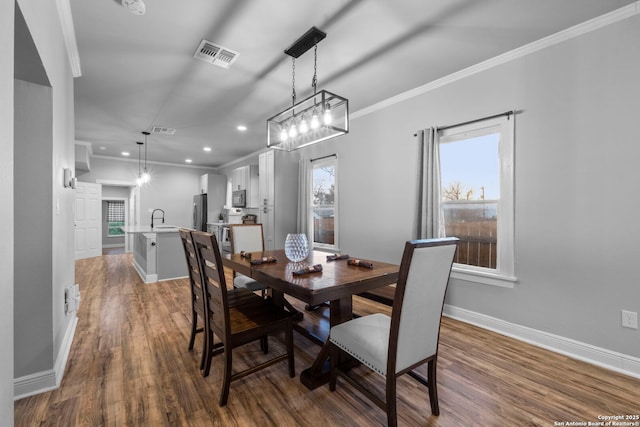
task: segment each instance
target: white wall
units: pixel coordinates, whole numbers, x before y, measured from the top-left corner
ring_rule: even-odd
[[[14,218],[13,207],[14,203],[13,176],[14,168],[13,164],[14,138],[13,134],[14,106],[13,88],[14,84],[14,1],[0,2],[0,40],[4,41],[0,46],[0,126],[3,130],[3,136],[0,140],[0,150],[3,154],[0,158],[0,199],[4,201],[3,207],[0,211],[0,221],[7,230],[13,230]],[[14,260],[13,251],[14,238],[13,233],[6,233],[0,241],[0,340],[3,344],[3,349],[0,353],[0,418],[9,425],[13,425],[13,367],[14,360],[13,345],[14,312],[13,307],[13,284],[14,280],[13,265]]]
[[[517,285],[512,289],[454,280],[449,289],[447,304],[633,357],[640,357],[640,331],[620,327],[620,309],[640,312],[640,291],[634,266],[638,259],[640,197],[636,194],[640,176],[640,129],[638,122],[640,91],[640,15],[630,18],[449,83],[420,95],[352,119],[350,135],[300,151],[301,156],[313,158],[337,152],[339,165],[340,241],[342,252],[399,263],[404,241],[415,237],[418,147],[414,131],[430,126],[447,125],[513,109],[521,110],[516,119],[516,161],[515,252]]]
[[[165,210],[165,223],[180,226],[192,227],[192,210],[193,196],[200,193],[200,176],[206,173],[216,173],[209,169],[153,164],[148,164],[152,178],[150,182],[142,186],[140,190],[140,225],[150,225],[151,214],[148,210],[157,208]],[[138,170],[138,163],[97,157],[92,157],[91,162],[91,172],[79,175],[77,180],[85,182],[96,182],[96,180],[130,181],[135,182]]]
[[[49,239],[43,239],[42,251],[51,255],[50,263],[32,266],[49,280],[41,284],[51,296],[41,303],[42,307],[30,307],[32,315],[15,325],[15,335],[25,339],[26,346],[14,349],[16,360],[23,361],[36,357],[47,360],[46,367],[39,363],[30,367],[39,371],[20,372],[16,375],[28,376],[36,382],[41,379],[46,382],[52,377],[54,385],[61,380],[66,358],[65,344],[73,337],[70,332],[75,324],[75,316],[67,316],[64,312],[64,287],[74,284],[73,231],[73,191],[63,187],[63,168],[74,168],[74,155],[73,80],[58,18],[56,2],[41,0],[32,1],[18,0],[19,5],[35,49],[16,53],[15,60],[16,77],[21,69],[35,63],[44,71],[35,75],[38,79],[46,77],[51,86],[52,96],[50,136],[49,146],[31,148],[49,153],[48,166],[40,175],[32,173],[32,179],[39,180],[47,195],[48,204],[44,207],[40,220],[49,224]],[[28,331],[37,326],[45,330],[44,342],[34,343],[40,337],[30,337]],[[17,32],[16,44],[21,45],[24,40],[24,32]],[[42,349],[50,354],[33,354],[34,349]],[[14,44],[12,35],[3,44]],[[15,306],[19,307],[25,301],[15,300]],[[16,217],[26,213],[16,212]],[[22,278],[16,277],[16,284]]]
[[[15,145],[14,149],[15,173],[15,194],[20,196],[15,198],[15,230],[19,230],[19,238],[15,239],[14,252],[15,259],[14,266],[15,279],[14,286],[14,321],[21,333],[14,335],[15,352],[14,373],[16,378],[52,369],[54,356],[51,321],[53,315],[52,296],[52,222],[52,191],[50,185],[43,185],[42,179],[51,176],[52,162],[52,91],[48,86],[16,80],[14,92],[15,106]],[[33,307],[39,307],[37,316],[33,314]],[[32,322],[34,317],[38,317],[41,322]]]

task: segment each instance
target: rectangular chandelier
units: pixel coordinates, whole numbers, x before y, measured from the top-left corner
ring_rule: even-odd
[[[325,90],[321,90],[267,120],[267,147],[289,151],[298,149],[348,133],[348,100]]]
[[[298,149],[348,133],[349,112],[347,99],[325,90],[317,91],[317,43],[325,38],[326,34],[314,26],[291,45],[284,53],[292,57],[292,106],[272,117],[267,120],[267,147],[289,151]],[[314,74],[312,82],[313,95],[299,102],[296,102],[295,78],[295,60],[311,48],[314,47]]]

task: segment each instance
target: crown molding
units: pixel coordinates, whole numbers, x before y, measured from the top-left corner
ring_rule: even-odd
[[[220,169],[216,167],[193,165],[175,163],[165,162],[151,161],[147,161],[147,164],[151,164],[167,166],[185,168],[205,170],[210,170],[216,172]],[[91,158],[104,159],[106,160],[139,163],[139,159],[129,158],[124,158],[94,154]]]
[[[533,42],[446,76],[389,98],[350,114],[350,119],[356,119],[431,91],[470,76],[520,58],[549,47],[591,32],[631,17],[640,13],[640,0],[632,4],[613,11]]]
[[[70,0],[56,0],[57,8],[61,26],[62,32],[73,77],[76,78],[82,75],[79,55],[70,4]]]
[[[272,148],[266,147],[230,161],[219,166],[218,165],[218,169],[223,169],[231,167],[240,164],[246,163],[246,161],[251,160],[260,156],[260,154],[273,150]]]

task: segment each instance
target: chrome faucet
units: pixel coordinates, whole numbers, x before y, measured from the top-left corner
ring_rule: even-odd
[[[155,227],[154,226],[154,213],[155,215],[156,211],[160,211],[162,214],[162,223],[166,222],[165,221],[165,217],[164,219],[165,213],[162,209],[155,209],[152,211],[151,218],[151,228]]]

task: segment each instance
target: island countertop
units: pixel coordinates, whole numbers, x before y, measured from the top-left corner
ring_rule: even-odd
[[[152,228],[149,226],[143,226],[139,225],[135,226],[124,226],[120,228],[126,233],[177,233],[180,228],[188,228],[186,227],[177,226],[165,224],[159,224]]]

